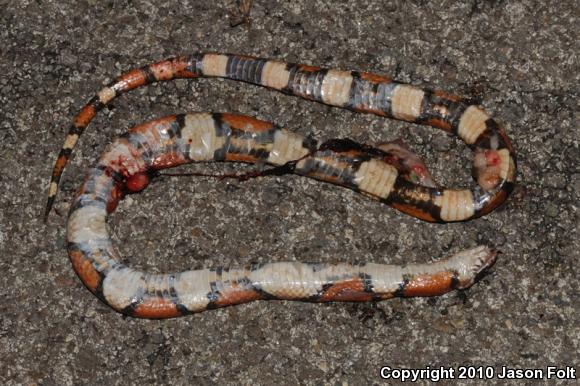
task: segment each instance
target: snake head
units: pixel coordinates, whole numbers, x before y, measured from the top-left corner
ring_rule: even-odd
[[[461,289],[466,289],[473,285],[485,270],[492,266],[496,260],[498,252],[497,250],[484,246],[479,246],[477,247],[463,251],[451,257],[450,262],[455,268],[458,274],[459,283],[456,288]]]

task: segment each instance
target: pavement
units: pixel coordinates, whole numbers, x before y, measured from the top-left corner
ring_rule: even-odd
[[[291,2],[254,1],[250,23],[230,27],[228,2],[182,1],[5,1],[0,1],[0,209],[0,382],[5,385],[222,384],[341,385],[382,384],[380,368],[402,369],[451,368],[456,372],[440,384],[455,384],[461,366],[481,366],[496,383],[503,367],[542,369],[546,384],[573,382],[547,380],[547,365],[579,370],[580,328],[578,201],[580,193],[578,20],[579,10],[576,1],[425,1],[345,2],[295,0]],[[63,179],[55,210],[45,225],[42,216],[51,168],[74,114],[103,85],[122,72],[170,56],[201,51],[241,53],[335,68],[363,70],[386,74],[398,80],[474,98],[504,124],[518,154],[518,187],[504,206],[485,217],[470,222],[441,225],[427,224],[345,189],[294,176],[268,177],[243,181],[180,177],[160,179],[144,192],[124,200],[109,224],[124,262],[155,272],[259,261],[370,261],[387,263],[424,262],[484,243],[502,250],[492,270],[470,289],[436,298],[399,299],[370,304],[263,301],[165,321],[149,321],[122,317],[91,296],[74,274],[65,251],[65,215],[84,174],[107,144],[136,123],[179,112],[218,111],[248,114],[321,139],[347,137],[366,143],[402,138],[425,159],[439,181],[448,186],[470,186],[471,151],[459,141],[437,130],[325,106],[246,84],[214,79],[183,80],[151,86],[120,97],[89,126]],[[220,173],[249,169],[241,166],[221,165],[192,165],[181,169]]]

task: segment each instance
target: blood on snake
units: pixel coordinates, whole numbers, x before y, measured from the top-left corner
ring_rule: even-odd
[[[456,96],[439,91],[424,90],[371,73],[335,70],[238,55],[212,54],[195,54],[190,56],[172,58],[127,72],[97,93],[75,118],[55,165],[51,180],[45,217],[49,215],[62,173],[80,136],[98,111],[124,92],[155,82],[179,78],[222,77],[261,85],[325,104],[440,128],[461,138],[475,152],[473,172],[477,185],[471,189],[445,189],[437,186],[420,160],[401,144],[393,143],[372,147],[344,139],[320,143],[269,123],[241,115],[213,113],[184,114],[166,117],[137,126],[111,144],[90,172],[71,206],[67,228],[68,252],[75,271],[88,289],[113,309],[131,316],[149,318],[167,318],[260,299],[281,299],[311,301],[369,301],[408,296],[434,296],[471,286],[479,275],[495,261],[496,251],[483,245],[428,264],[404,265],[284,262],[253,264],[247,267],[206,269],[168,274],[151,274],[133,269],[121,263],[107,230],[106,221],[124,195],[143,190],[157,171],[192,162],[228,161],[271,164],[276,171],[290,172],[347,187],[420,219],[432,222],[464,221],[487,214],[504,202],[512,190],[516,174],[515,153],[503,129],[485,110]]]

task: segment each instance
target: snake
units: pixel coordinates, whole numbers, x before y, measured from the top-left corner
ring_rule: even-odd
[[[441,91],[433,91],[394,81],[386,76],[360,71],[346,71],[233,54],[197,53],[192,55],[174,57],[126,72],[99,91],[76,115],[55,164],[49,186],[45,220],[50,213],[64,169],[79,138],[95,115],[115,98],[127,91],[153,83],[180,78],[219,77],[260,85],[324,104],[439,128],[462,139],[474,152],[473,175],[477,185],[469,189],[451,189],[438,186],[424,165],[413,152],[397,142],[369,146],[347,139],[333,139],[320,143],[314,139],[248,116],[226,113],[198,113],[173,115],[138,125],[111,143],[88,174],[71,205],[67,222],[67,248],[74,270],[87,288],[102,301],[122,314],[143,318],[169,318],[252,301],[277,299],[319,302],[342,301],[376,301],[395,297],[438,296],[455,289],[468,289],[496,259],[498,250],[485,246],[478,246],[426,264],[391,265],[367,262],[358,264],[283,262],[257,263],[242,267],[221,267],[160,274],[146,273],[123,264],[107,230],[107,219],[125,195],[143,191],[161,170],[193,162],[218,162],[225,161],[272,165],[263,175],[293,173],[349,188],[421,220],[444,223],[470,220],[487,214],[502,204],[513,190],[516,176],[515,152],[503,128],[483,108],[460,97]]]

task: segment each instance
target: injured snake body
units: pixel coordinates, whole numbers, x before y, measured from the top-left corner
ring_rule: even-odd
[[[505,201],[513,187],[516,171],[514,151],[502,128],[482,108],[467,103],[458,97],[437,91],[427,91],[370,73],[333,70],[237,55],[197,54],[187,57],[176,57],[128,72],[100,91],[78,114],[57,160],[50,184],[46,216],[50,213],[64,168],[79,137],[97,112],[123,92],[158,81],[208,76],[229,78],[265,86],[326,104],[437,127],[458,136],[475,151],[473,173],[478,185],[470,189],[445,189],[435,184],[421,161],[402,145],[394,143],[373,147],[346,140],[332,140],[321,143],[263,121],[241,115],[213,113],[184,114],[166,117],[137,126],[111,144],[89,174],[71,206],[67,228],[68,251],[75,271],[91,292],[119,312],[137,317],[166,318],[259,299],[285,299],[311,301],[370,301],[402,296],[433,296],[472,285],[478,274],[495,262],[496,250],[481,246],[432,263],[400,266],[369,263],[354,265],[346,263],[329,264],[289,262],[253,264],[247,267],[206,269],[168,274],[151,274],[133,269],[121,263],[107,230],[106,219],[126,193],[142,191],[157,171],[192,162],[231,161],[274,165],[267,173],[293,173],[347,187],[413,216],[431,222],[464,221],[487,214]]]

